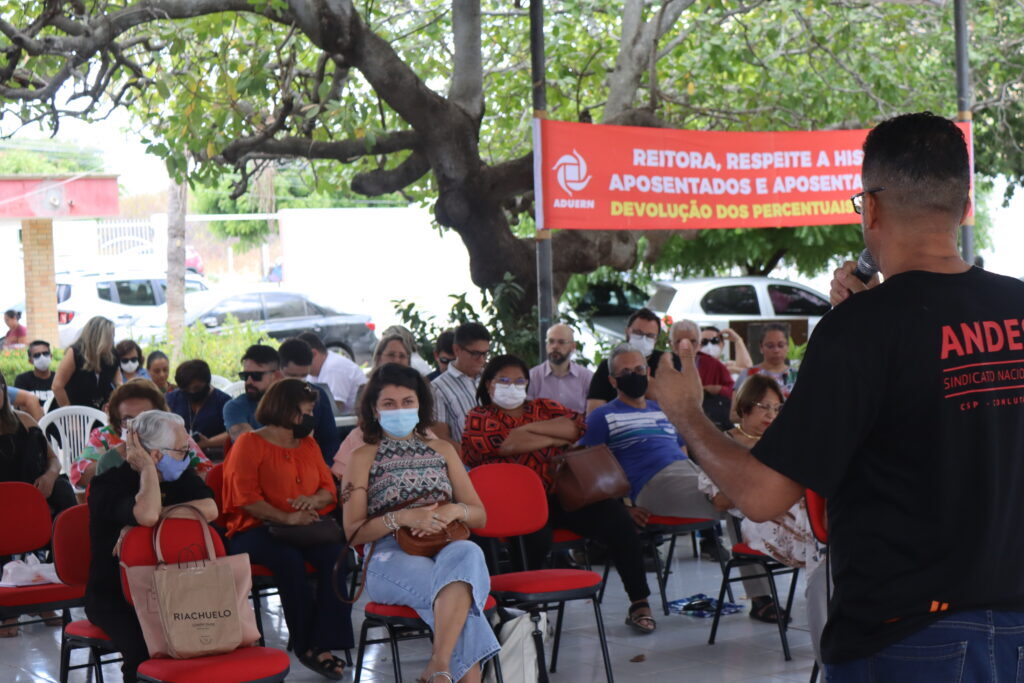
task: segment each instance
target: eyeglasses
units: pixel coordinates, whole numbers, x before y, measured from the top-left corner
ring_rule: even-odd
[[[489,354],[489,350],[479,351],[475,351],[467,349],[463,349],[465,353],[469,354],[474,360],[481,360],[485,358]]]
[[[863,199],[864,195],[883,191],[887,188],[881,187],[870,188],[857,193],[850,197],[850,199],[854,212],[859,215],[862,213],[863,205]]]
[[[438,358],[438,362],[442,364],[449,364],[453,362],[454,362],[455,358],[447,357],[443,356],[439,356]]]
[[[510,378],[506,377],[499,377],[494,380],[497,384],[505,386],[513,385],[518,387],[527,385],[528,380],[524,378],[518,378],[514,380]]]
[[[50,352],[39,352],[31,354],[30,353],[31,359],[35,360],[41,357],[48,357],[52,356]]]
[[[770,404],[758,402],[753,405],[765,412],[770,412],[777,416],[781,411],[784,404],[783,403],[777,404]]]
[[[245,382],[251,379],[255,382],[262,381],[263,377],[268,371],[243,371],[238,374],[241,381]]]
[[[702,347],[715,344],[721,344],[723,339],[719,336],[709,338],[705,338],[701,340],[700,345]]]
[[[175,453],[180,455],[184,457],[188,457],[191,453],[191,449],[186,447],[187,448],[169,448],[161,449],[166,453]]]

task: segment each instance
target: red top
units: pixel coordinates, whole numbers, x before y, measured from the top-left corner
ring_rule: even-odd
[[[524,413],[519,417],[514,417],[493,404],[486,407],[475,407],[468,413],[462,437],[462,460],[470,468],[485,464],[511,462],[527,466],[539,474],[550,491],[552,482],[549,466],[550,459],[566,449],[553,446],[530,452],[513,455],[501,455],[498,451],[512,429],[528,424],[564,417],[573,420],[581,436],[586,429],[585,416],[570,410],[559,403],[549,399],[540,398],[524,402]]]
[[[273,444],[257,434],[250,432],[242,435],[233,445],[230,457],[224,462],[223,505],[228,537],[257,526],[263,523],[240,508],[262,500],[282,511],[294,511],[288,500],[301,495],[309,496],[321,489],[336,492],[333,478],[324,461],[317,442],[311,437],[304,438],[296,448],[288,449]],[[318,511],[322,515],[336,508],[336,499]]]
[[[6,343],[13,343],[18,339],[27,337],[28,333],[27,328],[23,325],[19,323],[13,328],[10,327],[4,338]]]
[[[727,398],[732,398],[734,387],[734,381],[726,366],[715,358],[702,352],[698,352],[696,357],[699,377],[703,386],[714,385],[721,385],[720,395]]]

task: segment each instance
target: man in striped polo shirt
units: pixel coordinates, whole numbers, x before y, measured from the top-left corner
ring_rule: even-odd
[[[476,391],[480,375],[487,360],[491,337],[487,329],[480,323],[473,322],[463,324],[456,328],[453,346],[455,358],[448,366],[447,370],[431,382],[435,403],[435,423],[432,428],[437,435],[450,441],[460,448],[467,412],[477,405]]]

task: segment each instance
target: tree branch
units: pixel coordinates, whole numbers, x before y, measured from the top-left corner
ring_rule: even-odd
[[[483,90],[483,64],[481,42],[481,16],[479,0],[453,0],[452,7],[453,41],[455,50],[452,79],[449,94],[449,99],[464,110],[473,120],[478,121],[482,118],[484,109]]]
[[[359,138],[340,141],[319,141],[306,138],[290,137],[264,139],[259,141],[249,138],[231,143],[219,155],[228,163],[237,163],[247,156],[269,158],[298,157],[314,159],[327,159],[345,162],[369,155],[391,153],[416,147],[419,137],[414,131],[401,131],[379,136],[371,142],[366,138]]]
[[[421,153],[414,151],[396,167],[391,169],[379,169],[356,175],[353,179],[351,185],[352,190],[365,196],[378,196],[399,191],[416,181],[431,170],[429,162]]]

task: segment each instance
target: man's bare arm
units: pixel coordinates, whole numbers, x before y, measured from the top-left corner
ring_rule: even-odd
[[[756,459],[749,450],[724,434],[704,415],[701,406],[703,391],[693,360],[694,351],[689,342],[683,341],[683,372],[676,371],[672,366],[670,355],[663,353],[652,388],[662,410],[683,436],[687,444],[689,454],[723,492],[752,522],[770,521],[787,510],[803,495],[803,488],[796,482],[768,467]]]

